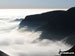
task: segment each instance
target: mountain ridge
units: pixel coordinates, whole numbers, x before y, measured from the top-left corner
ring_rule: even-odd
[[[34,31],[42,31],[42,33],[39,39],[49,39],[55,41],[59,41],[66,38],[67,36],[67,40],[65,41],[66,43],[74,45],[75,41],[75,37],[74,39],[75,33],[75,7],[73,7],[71,8],[66,11],[62,10],[58,10],[44,13],[40,14],[26,16],[26,18],[22,20],[20,24],[19,23],[19,28],[23,28],[23,27],[27,26],[27,29],[33,31],[31,30],[37,29]]]

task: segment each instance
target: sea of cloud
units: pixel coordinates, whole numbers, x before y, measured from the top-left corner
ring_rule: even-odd
[[[11,56],[53,56],[58,55],[58,53],[60,49],[64,51],[64,50],[68,50],[71,46],[67,44],[61,40],[62,41],[54,41],[46,39],[40,40],[38,39],[40,36],[42,32],[40,31],[34,32],[36,31],[24,31],[21,29],[22,30],[18,30],[18,26],[20,22],[21,21],[15,21],[13,20],[12,22],[11,18],[9,21],[9,19],[5,20],[7,19],[1,19],[0,22],[0,50],[4,51],[6,53]]]

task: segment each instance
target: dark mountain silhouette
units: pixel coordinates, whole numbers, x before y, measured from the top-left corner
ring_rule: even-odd
[[[1,51],[0,52],[0,56],[10,56],[5,53]]]
[[[48,23],[50,19],[50,18],[54,18],[58,16],[63,13],[65,12],[63,11],[54,11],[45,13],[42,14],[30,15],[26,17],[26,18],[22,20],[20,24],[20,28],[25,27],[23,26],[27,26],[29,29],[33,30],[32,29],[38,28],[46,24],[48,24]],[[54,16],[53,17],[53,15],[54,15]]]
[[[66,43],[73,44],[71,45],[75,44],[75,7],[73,7],[67,10],[68,11],[61,10],[53,11],[40,14],[27,16],[26,18],[21,21],[19,28],[21,28],[27,26],[28,28],[28,30],[34,30],[35,28],[35,31],[42,31],[42,33],[39,39],[49,39],[55,41],[59,41],[63,39],[66,39]]]

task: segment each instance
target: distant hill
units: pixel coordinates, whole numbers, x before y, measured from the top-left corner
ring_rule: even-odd
[[[32,15],[27,16],[25,19],[23,19],[19,25],[19,28],[22,28],[26,26],[28,27],[28,30],[32,31],[33,30],[38,31],[42,31],[42,33],[39,39],[49,39],[55,41],[59,41],[65,39],[67,40],[65,42],[69,44],[73,44],[71,45],[75,44],[75,7],[73,7],[71,8],[66,11],[62,10],[58,10],[44,13],[40,14]]]

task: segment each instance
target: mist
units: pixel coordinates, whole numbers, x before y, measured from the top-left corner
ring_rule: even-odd
[[[0,29],[3,31],[0,31],[0,50],[4,51],[5,52],[11,56],[53,56],[58,54],[59,50],[59,49],[66,50],[71,47],[72,46],[70,46],[66,44],[61,40],[62,41],[53,41],[46,39],[40,41],[38,38],[39,38],[42,32],[43,31],[34,32],[36,31],[28,31],[26,30],[25,32],[25,30],[27,27],[23,30],[24,29],[18,30],[18,26],[19,22],[10,22],[10,20],[6,20],[8,21],[4,20],[7,22],[1,23],[1,24]],[[2,22],[2,20],[0,21],[1,22]],[[10,27],[9,25],[10,23]]]
[[[12,20],[12,17],[11,19],[7,18],[9,19],[6,18],[2,19],[1,17],[0,20],[1,18],[0,23],[0,50],[1,50],[11,56],[53,56],[58,55],[58,53],[60,49],[64,51],[64,50],[68,50],[71,46],[65,43],[64,40],[58,41],[54,41],[46,39],[40,40],[39,38],[42,33],[42,31],[39,31],[35,32],[34,30],[30,31],[25,30],[28,28],[26,27],[19,30],[19,28],[18,30],[19,24],[21,21],[14,21],[17,19]]]

